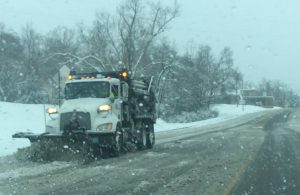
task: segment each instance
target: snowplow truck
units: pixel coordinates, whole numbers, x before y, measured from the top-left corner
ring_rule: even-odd
[[[131,79],[127,70],[121,70],[123,71],[84,73],[78,73],[71,71],[67,78],[64,89],[64,97],[61,106],[58,108],[51,107],[46,110],[51,119],[46,123],[46,132],[41,134],[34,134],[27,132],[14,134],[12,138],[28,138],[32,144],[37,143],[43,144],[48,141],[54,142],[56,146],[60,145],[64,148],[75,147],[77,152],[79,148],[86,148],[85,152],[93,155],[107,151],[114,156],[118,156],[122,150],[130,145],[140,150],[152,148],[155,142],[154,125],[156,121],[156,116],[155,105],[156,101],[153,84],[153,77],[148,79]]]

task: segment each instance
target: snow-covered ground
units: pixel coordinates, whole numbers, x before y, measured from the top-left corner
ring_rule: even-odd
[[[30,142],[26,139],[14,139],[11,137],[13,133],[20,132],[28,132],[41,133],[45,131],[45,120],[48,120],[48,116],[44,114],[45,106],[41,105],[19,104],[13,103],[0,102],[0,156],[3,156],[11,154],[17,151],[18,148],[29,146]],[[235,105],[215,105],[213,108],[219,111],[219,116],[216,118],[197,122],[187,123],[167,123],[160,119],[157,122],[155,126],[155,131],[163,131],[182,128],[191,127],[198,127],[206,125],[213,124],[223,121],[235,118],[244,114],[262,111],[267,109],[263,108],[254,106],[246,106],[243,112],[241,105],[239,108]]]
[[[258,112],[266,110],[270,110],[269,109],[256,106],[249,105],[241,106],[225,104],[218,104],[220,105],[216,105],[212,106],[212,109],[217,110],[219,114],[218,117],[206,120],[199,121],[195,122],[185,123],[167,123],[164,121],[160,119],[158,119],[157,123],[155,126],[155,130],[156,132],[161,131],[166,131],[170,130],[177,129],[192,127],[201,127],[207,125],[216,124],[216,123],[228,120],[233,119],[242,115],[248,114],[251,113]],[[276,107],[273,109],[281,109],[277,107]]]
[[[14,153],[19,148],[27,146],[31,143],[26,139],[12,139],[12,134],[19,132],[32,132],[41,133],[45,131],[45,124],[44,105],[40,105],[20,104],[14,103],[0,102],[0,156],[3,156]]]

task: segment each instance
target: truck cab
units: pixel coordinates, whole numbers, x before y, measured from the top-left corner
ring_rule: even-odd
[[[117,123],[122,121],[121,104],[124,99],[124,93],[126,97],[126,92],[121,93],[120,87],[121,83],[119,79],[113,78],[92,78],[88,79],[69,80],[66,82],[64,100],[60,108],[56,111],[57,115],[46,127],[46,132],[53,133],[62,133],[68,131],[85,131],[93,133],[113,133],[116,129]],[[53,114],[56,110],[52,110],[49,114]]]

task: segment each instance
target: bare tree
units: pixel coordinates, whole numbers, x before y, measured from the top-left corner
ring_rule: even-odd
[[[241,84],[243,81],[243,77],[242,73],[236,70],[233,73],[234,85],[236,96],[236,102],[238,107],[239,103],[239,99],[240,100],[238,96],[238,90],[241,89]]]
[[[131,76],[135,77],[138,71],[140,73],[145,70],[145,66],[154,66],[158,64],[148,59],[146,60],[150,46],[156,43],[158,37],[168,28],[170,23],[179,15],[179,6],[175,1],[173,6],[163,6],[160,2],[152,3],[140,0],[129,0],[123,2],[118,8],[116,17],[106,13],[97,13],[96,18],[91,29],[88,28],[83,25],[79,26],[79,39],[83,48],[78,56],[86,57],[84,56],[92,56],[102,61],[101,66],[105,65],[105,69],[117,69],[120,64],[127,67],[128,70],[131,71]],[[95,61],[94,66],[100,63]]]
[[[24,57],[22,69],[23,70],[22,75],[24,81],[21,88],[24,99],[22,101],[26,103],[39,103],[39,99],[35,96],[39,94],[37,92],[45,80],[41,79],[40,74],[42,68],[41,63],[43,56],[43,46],[42,37],[35,31],[31,25],[26,25],[24,29],[23,28],[22,39],[23,53]]]
[[[156,3],[149,3],[148,9],[145,8],[145,2],[141,0],[129,0],[120,6],[118,10],[119,18],[118,24],[119,34],[121,39],[122,57],[122,61],[129,67],[127,68],[131,71],[134,78],[138,69],[141,65],[141,62],[153,41],[166,30],[171,21],[178,16],[179,12],[179,6],[175,1],[174,6],[170,7],[166,7],[162,6],[160,2]]]
[[[95,71],[104,71],[105,69],[105,65],[102,61],[102,60],[94,56],[90,55],[82,57],[76,55],[71,53],[55,53],[45,58],[45,63],[52,59],[54,59],[58,57],[64,57],[64,60],[61,61],[60,64],[63,65],[73,64],[73,68],[83,69],[85,68],[80,66],[88,66],[90,70]],[[97,67],[99,66],[94,66],[92,62],[90,61],[96,61],[101,68]]]
[[[22,72],[21,68],[23,56],[22,55],[23,48],[22,48],[20,40],[16,33],[7,31],[5,28],[5,26],[0,24],[0,101],[15,101],[18,96],[18,83],[23,81],[20,75],[21,71]]]

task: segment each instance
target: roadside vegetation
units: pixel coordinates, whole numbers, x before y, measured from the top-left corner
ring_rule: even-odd
[[[234,63],[233,51],[227,46],[218,54],[213,53],[211,47],[207,45],[192,46],[185,51],[180,50],[168,38],[168,30],[172,27],[172,23],[180,14],[180,7],[175,1],[173,5],[167,6],[159,2],[150,3],[140,0],[128,0],[119,5],[114,15],[100,12],[95,13],[95,18],[92,25],[79,24],[72,29],[60,26],[45,34],[41,34],[30,25],[25,26],[22,32],[18,33],[5,27],[5,24],[0,24],[0,101],[27,103],[43,103],[58,104],[58,82],[54,76],[62,66],[81,71],[104,71],[117,70],[125,66],[130,72],[131,77],[147,77],[154,76],[156,85],[156,92],[158,103],[158,116],[166,119],[175,118],[182,114],[191,113],[192,121],[207,118],[214,117],[218,114],[210,110],[210,105],[216,103],[231,103],[229,96],[236,93],[238,89],[245,87],[242,74]],[[247,84],[251,87],[254,87],[275,97],[275,106],[288,107],[294,107],[299,106],[299,96],[291,89],[283,83],[276,81],[263,80],[259,85]],[[50,91],[47,89],[56,89],[55,98],[49,99],[44,97]]]

